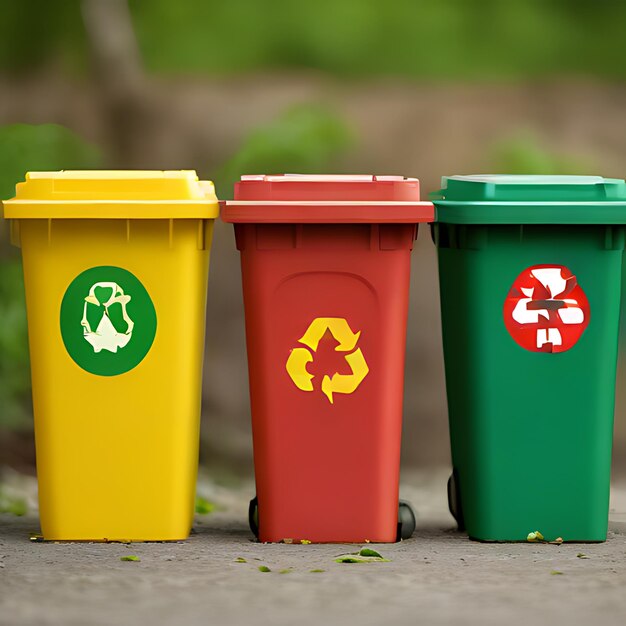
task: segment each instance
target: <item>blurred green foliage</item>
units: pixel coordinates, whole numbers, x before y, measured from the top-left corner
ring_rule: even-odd
[[[318,0],[314,3],[290,0],[184,0],[130,0],[134,24],[147,68],[156,72],[204,72],[220,74],[280,68],[310,68],[346,75],[392,74],[434,78],[500,78],[562,74],[592,74],[613,77],[626,77],[625,3],[617,0],[399,0]],[[85,68],[86,44],[81,22],[79,0],[13,0],[5,4],[0,25],[0,68],[17,70],[59,62],[71,68]]]
[[[217,507],[214,503],[203,497],[196,494],[195,506],[195,510],[196,514],[207,515],[215,511]]]
[[[353,135],[344,121],[330,110],[320,105],[309,104],[292,106],[274,120],[253,130],[244,140],[237,152],[212,177],[218,189],[226,191],[225,198],[242,173],[274,173],[293,172],[308,174],[335,171],[338,157],[353,144]]]
[[[538,137],[532,134],[520,132],[502,140],[493,146],[490,156],[492,171],[509,174],[580,175],[588,174],[592,169],[589,164],[573,157],[569,154],[561,154],[550,150],[542,144]]]
[[[626,4],[610,0],[597,0],[593,3],[568,0],[320,0],[314,2],[299,2],[291,0],[234,0],[230,2],[172,2],[168,0],[153,0],[149,3],[133,0],[131,4],[141,48],[149,68],[156,71],[232,72],[285,67],[308,67],[347,75],[392,74],[439,78],[507,77],[511,75],[543,75],[555,73],[590,73],[622,76],[626,73],[623,24],[626,20]]]
[[[5,260],[0,263],[0,422],[0,428],[17,429],[29,426],[30,385],[26,316],[21,265],[17,260]]]
[[[89,144],[67,128],[54,124],[30,125],[24,123],[0,127],[0,200],[14,196],[16,183],[22,181],[26,172],[32,170],[86,169],[98,167],[101,162],[101,157],[99,149]]]
[[[28,512],[28,508],[26,500],[20,497],[11,495],[5,492],[0,487],[0,513],[6,513],[18,516],[23,516]]]
[[[19,73],[23,71],[57,63],[68,68],[84,70],[87,66],[85,56],[86,42],[80,9],[80,0],[64,0],[60,2],[45,0],[6,0],[1,4],[2,10],[0,21],[0,69]]]
[[[0,428],[16,429],[27,428],[30,424],[30,383],[24,291],[21,265],[8,246],[6,224],[3,224],[0,264]],[[0,198],[5,199],[14,196],[16,182],[22,181],[27,170],[49,170],[98,167],[100,160],[100,152],[64,127],[51,124],[34,126],[19,124],[0,128]]]

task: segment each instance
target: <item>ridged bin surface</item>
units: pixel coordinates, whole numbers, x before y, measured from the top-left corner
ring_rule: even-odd
[[[507,219],[507,203],[494,195],[495,210],[479,198],[479,208],[444,188],[435,197],[438,223],[433,228],[438,251],[444,349],[453,466],[465,527],[470,537],[486,541],[525,541],[529,533],[538,529],[549,541],[560,537],[566,541],[605,541],[607,531],[622,259],[625,232],[622,225],[568,224],[568,199],[551,207],[553,220],[561,214],[564,223],[531,223],[541,214],[530,199],[525,213],[523,183],[514,208],[523,224],[492,224],[500,213]],[[518,276],[528,268],[547,265],[568,267],[587,297],[590,311],[582,336],[569,350],[549,352],[527,350],[517,343],[505,324],[504,304]],[[624,222],[624,202],[610,204],[607,209]],[[487,217],[481,224],[471,224],[474,210]],[[593,211],[587,210],[589,222],[593,222]]]
[[[206,291],[212,230],[218,206],[210,184],[201,185],[192,172],[63,172],[30,175],[18,190],[17,199],[5,203],[5,214],[11,221],[14,242],[22,248],[30,345],[41,528],[45,540],[136,541],[182,540],[188,536],[192,524],[197,471],[202,368],[205,330]],[[81,335],[81,317],[89,291],[82,287],[73,306],[63,312],[69,288],[84,271],[119,276],[118,283],[128,296],[127,313],[135,325],[129,343],[114,353],[105,349],[84,357],[91,348]],[[157,330],[145,356],[130,370],[111,375],[87,371],[79,363],[104,371],[103,359],[110,363],[126,358],[145,334],[148,317],[138,308],[139,296],[123,279],[130,274],[141,283],[153,303]],[[65,342],[74,332],[76,339],[74,358]],[[93,324],[92,341],[103,341]]]

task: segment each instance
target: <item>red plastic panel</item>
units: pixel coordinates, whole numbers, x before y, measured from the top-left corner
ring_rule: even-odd
[[[259,520],[259,540],[273,542],[288,539],[321,542],[392,542],[396,540],[404,364],[411,250],[415,225],[265,225],[239,224],[235,226],[242,264]]]
[[[223,221],[237,223],[407,223],[430,222],[434,220],[434,208],[431,202],[421,202],[418,179],[393,176],[380,177],[372,176],[306,176],[284,175],[270,176],[261,175],[257,176],[244,176],[235,186],[235,200],[221,203]]]

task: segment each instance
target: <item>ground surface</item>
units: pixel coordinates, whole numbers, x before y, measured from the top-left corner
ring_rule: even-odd
[[[333,558],[355,546],[319,545],[260,545],[251,541],[246,520],[246,501],[251,492],[251,484],[229,489],[201,481],[199,492],[219,504],[221,510],[198,518],[193,536],[187,542],[172,544],[66,544],[30,543],[29,534],[37,529],[36,514],[23,517],[0,515],[0,625],[11,625],[198,624],[303,625],[316,624],[440,624],[513,625],[519,624],[618,625],[626,622],[626,482],[617,483],[612,490],[611,530],[606,545],[479,544],[454,531],[445,502],[446,471],[406,476],[401,495],[413,501],[420,515],[414,539],[377,548],[392,562],[348,565],[335,563]],[[15,489],[33,490],[31,483],[9,476]],[[137,555],[141,562],[121,562],[120,556]],[[273,571],[262,574],[258,566],[266,565]],[[238,557],[246,558],[246,563],[235,562]],[[278,571],[293,568],[285,575]]]

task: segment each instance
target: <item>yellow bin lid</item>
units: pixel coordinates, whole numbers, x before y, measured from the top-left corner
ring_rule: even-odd
[[[30,172],[26,174],[26,180],[16,186],[16,197],[3,202],[5,219],[215,219],[219,213],[219,206],[212,181],[199,181],[196,172],[192,170],[170,171],[111,171],[82,171]]]

